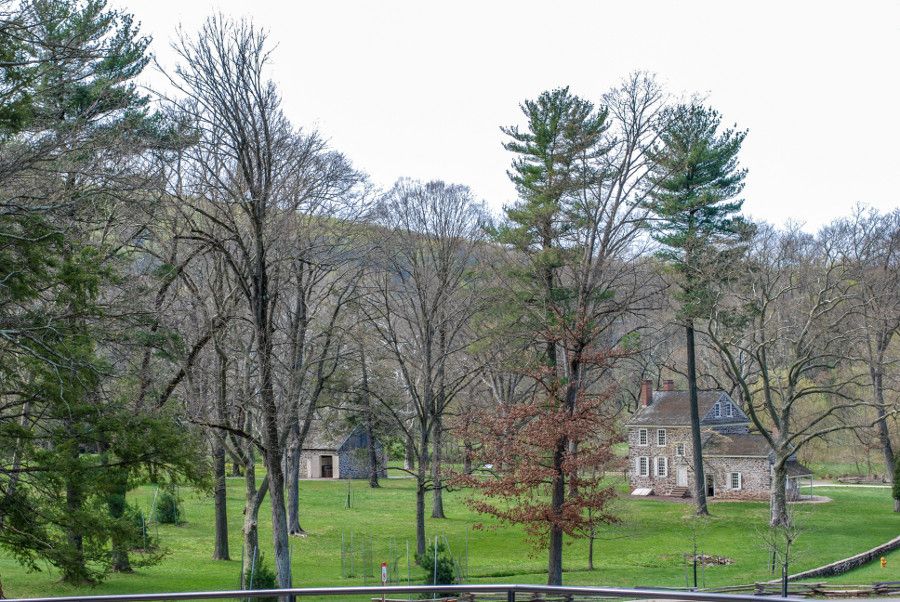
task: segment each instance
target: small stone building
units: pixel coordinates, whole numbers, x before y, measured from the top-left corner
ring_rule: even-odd
[[[632,489],[652,490],[657,495],[683,497],[691,495],[694,489],[694,465],[692,445],[689,395],[687,391],[675,390],[673,381],[666,380],[662,391],[653,391],[651,381],[643,381],[641,395],[641,406],[627,423],[629,451],[629,478]],[[707,497],[722,499],[765,499],[769,497],[773,474],[773,457],[764,436],[749,432],[750,419],[724,390],[697,391]],[[788,499],[798,499],[800,479],[811,477],[811,472],[792,457],[788,464]]]
[[[321,428],[315,427],[308,433],[301,452],[300,465],[301,478],[312,479],[368,479],[370,472],[370,466],[368,444],[368,432],[360,424],[348,433],[332,434]],[[381,479],[386,476],[387,456],[382,446],[376,439],[375,448],[378,459],[378,475]]]

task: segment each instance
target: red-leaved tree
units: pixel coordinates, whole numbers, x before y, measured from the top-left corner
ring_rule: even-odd
[[[458,428],[461,438],[470,442],[468,454],[473,466],[485,468],[454,477],[455,484],[473,488],[475,493],[466,501],[472,509],[507,523],[523,525],[535,549],[545,549],[555,534],[576,538],[589,536],[598,526],[618,520],[607,509],[609,501],[615,496],[615,489],[603,480],[604,469],[612,460],[611,446],[615,439],[611,404],[614,388],[585,380],[585,374],[601,372],[615,352],[593,350],[576,344],[584,333],[568,331],[553,338],[558,348],[563,349],[568,377],[560,378],[558,368],[541,365],[531,368],[527,375],[536,385],[524,400],[506,402],[487,409],[475,410]]]

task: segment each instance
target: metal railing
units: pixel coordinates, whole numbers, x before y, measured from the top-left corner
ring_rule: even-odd
[[[314,587],[285,589],[206,591],[108,595],[72,596],[9,599],[4,602],[147,602],[189,600],[277,598],[284,600],[295,600],[299,598],[325,596],[365,596],[380,600],[388,594],[412,595],[429,594],[433,595],[442,594],[462,598],[476,599],[480,595],[504,596],[507,602],[524,602],[530,599],[546,600],[547,596],[570,600],[590,598],[622,598],[636,600],[684,600],[694,602],[796,602],[797,598],[735,594],[726,594],[667,589],[529,585],[525,584],[485,584],[463,585],[450,585],[381,586],[339,587]]]

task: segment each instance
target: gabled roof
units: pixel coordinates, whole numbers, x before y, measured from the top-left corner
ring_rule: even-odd
[[[303,443],[303,449],[316,450],[337,450],[347,438],[347,433],[337,434],[316,428],[318,425],[314,424],[310,429]]]
[[[626,424],[630,425],[671,426],[690,426],[690,399],[687,391],[677,390],[673,391],[653,391],[652,403],[645,407],[641,407]],[[725,392],[720,390],[698,391],[698,407],[702,424],[718,424],[745,423],[749,420]],[[712,418],[712,409],[717,401],[727,401],[733,405],[735,411],[733,416],[727,417],[723,414],[718,418]]]
[[[810,476],[813,474],[811,470],[795,460],[790,460],[785,464],[787,476],[791,478],[806,476]]]
[[[755,457],[768,458],[770,451],[769,444],[761,434],[725,434],[712,432],[703,445],[704,457],[724,456],[731,457]]]
[[[353,437],[356,433],[364,430],[363,425],[357,425],[349,430],[335,430],[334,426],[328,427],[324,426],[320,420],[315,420],[311,426],[303,444],[303,449],[321,451],[325,450],[332,451],[336,451],[341,450],[351,437]]]

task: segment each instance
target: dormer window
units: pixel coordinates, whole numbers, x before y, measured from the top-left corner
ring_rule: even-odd
[[[720,418],[721,416],[721,404],[718,402],[716,402],[713,409],[713,414],[714,418]]]
[[[733,405],[730,403],[726,403],[725,406],[725,413],[726,417],[733,417],[734,413],[733,414],[734,409]]]

